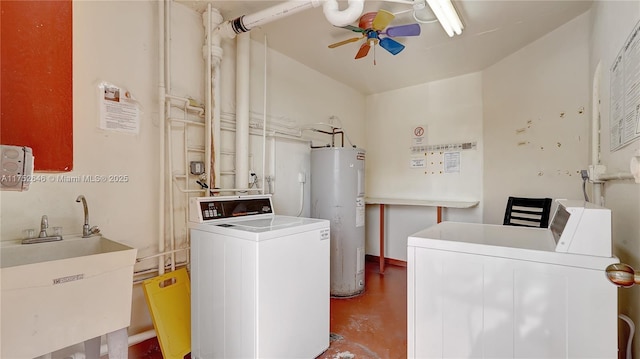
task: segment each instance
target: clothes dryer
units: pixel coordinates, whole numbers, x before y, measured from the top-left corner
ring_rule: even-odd
[[[611,210],[585,202],[560,200],[549,229],[468,223],[442,222],[408,237],[408,358],[617,358],[617,288],[606,279],[605,268],[619,260],[611,255]]]

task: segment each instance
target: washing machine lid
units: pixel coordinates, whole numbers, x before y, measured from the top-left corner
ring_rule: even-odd
[[[224,236],[238,238],[258,242],[297,234],[312,231],[326,231],[321,239],[328,239],[330,222],[328,220],[276,215],[268,218],[238,218],[219,221],[213,221],[202,223],[190,223],[189,227],[193,230],[197,230],[211,233],[217,236]]]
[[[251,219],[228,222],[223,224],[219,224],[219,226],[230,228],[232,227],[236,230],[257,233],[262,233],[276,230],[305,225],[311,223],[315,223],[315,221],[304,218],[284,216],[274,216],[270,218]]]

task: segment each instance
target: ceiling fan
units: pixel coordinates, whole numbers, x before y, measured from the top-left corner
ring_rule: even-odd
[[[358,27],[349,25],[341,27],[361,34],[361,36],[352,38],[335,43],[328,46],[330,48],[334,48],[340,46],[366,38],[366,41],[361,45],[354,59],[359,59],[366,56],[371,48],[378,44],[393,55],[396,55],[403,50],[405,46],[391,37],[415,36],[419,35],[421,30],[420,25],[416,23],[391,27],[387,27],[395,17],[395,15],[385,10],[378,10],[380,11],[366,13],[360,17],[359,23]],[[374,50],[374,65],[375,63],[375,48]]]

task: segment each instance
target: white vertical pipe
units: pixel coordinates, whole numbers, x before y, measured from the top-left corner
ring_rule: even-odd
[[[600,162],[599,156],[600,146],[600,123],[599,119],[600,115],[600,107],[599,103],[600,99],[599,92],[600,81],[601,71],[601,62],[599,62],[596,68],[593,79],[592,98],[592,116],[591,129],[592,133],[591,152],[591,165],[598,165]]]
[[[220,93],[221,71],[220,67],[223,55],[223,50],[221,46],[221,36],[217,30],[217,27],[224,21],[222,16],[217,10],[213,9],[212,18],[213,22],[210,28],[212,29],[212,46],[213,68],[213,97],[213,124],[212,129],[213,133],[214,171],[214,181],[209,185],[211,186],[220,187],[220,163],[221,158],[220,154],[221,150],[220,124],[221,116],[221,97]]]
[[[275,191],[276,169],[276,137],[274,136],[271,140],[270,153],[271,151],[270,162],[270,185],[274,187],[269,187],[269,193],[274,195]]]
[[[265,33],[264,38],[264,76],[263,99],[263,121],[262,144],[262,189],[261,194],[265,194],[265,188],[266,154],[266,138],[267,116],[267,56],[268,54],[267,37]]]
[[[601,73],[601,63],[600,61],[596,67],[593,79],[592,98],[592,108],[591,135],[592,139],[591,144],[591,162],[593,169],[600,164],[600,90],[599,92]],[[603,183],[599,181],[592,182],[592,202],[597,205],[603,206],[602,195],[602,191]]]
[[[211,178],[211,162],[212,156],[211,152],[212,136],[212,74],[211,52],[212,44],[212,31],[211,27],[212,23],[211,9],[212,9],[211,3],[208,3],[207,8],[207,18],[205,22],[205,37],[207,42],[206,47],[205,61],[206,65],[206,80],[205,121],[205,172],[207,176],[207,180],[205,182],[210,188],[212,187]]]
[[[159,59],[159,88],[158,92],[159,98],[159,104],[158,108],[159,114],[159,128],[160,136],[159,141],[160,145],[159,186],[159,203],[158,207],[159,227],[158,247],[160,253],[164,252],[165,220],[165,202],[166,198],[165,191],[165,162],[167,158],[165,144],[165,123],[166,119],[165,106],[165,97],[166,93],[165,82],[165,22],[166,19],[165,14],[166,1],[158,2],[159,13],[158,18],[159,29],[158,33]],[[164,267],[164,259],[161,255],[158,260],[158,270],[160,274]]]
[[[248,164],[249,142],[249,125],[250,71],[250,36],[247,32],[237,36],[236,50],[237,54],[236,79],[236,164],[235,188],[248,188],[248,183],[249,171]]]
[[[171,93],[171,32],[172,8],[173,0],[166,0],[165,5],[164,39],[165,41],[164,47],[165,59],[165,85],[166,83],[165,93]],[[169,197],[169,214],[170,218],[169,223],[169,235],[173,236],[174,229],[173,198],[173,184],[171,179],[173,174],[165,170],[165,175],[168,181],[169,187],[168,195]],[[159,263],[158,274],[161,275],[165,273],[165,256],[161,256],[159,259],[161,263]],[[159,253],[164,253],[166,249],[165,236],[162,236],[159,248]],[[171,114],[171,107],[170,101],[165,101],[165,112],[170,118]],[[171,137],[171,125],[169,121],[165,121],[168,130],[167,135]],[[168,147],[168,156],[171,156],[172,149]]]
[[[213,130],[214,152],[214,169],[215,187],[221,187],[220,183],[221,179],[220,169],[221,163],[221,138],[220,134],[221,130],[221,107],[220,109],[221,98],[220,94],[221,88],[221,68],[219,63],[215,65],[213,85],[214,87],[214,102],[213,125],[212,132]]]
[[[219,76],[221,59],[222,61],[223,51],[221,47],[221,37],[217,28],[223,21],[222,15],[208,3],[207,11],[203,12],[203,23],[205,30],[206,44],[202,51],[207,63],[206,78],[206,111],[207,115],[206,120],[208,124],[205,129],[205,143],[206,151],[205,155],[207,164],[205,170],[208,176],[207,185],[212,189],[218,186],[220,175],[219,165],[220,161],[220,94],[220,81]]]

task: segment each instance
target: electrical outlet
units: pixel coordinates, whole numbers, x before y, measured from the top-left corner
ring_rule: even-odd
[[[191,161],[190,164],[190,173],[193,175],[202,175],[205,171],[204,162],[200,161]]]
[[[305,183],[306,181],[306,174],[304,172],[300,172],[298,175],[298,182],[301,183]]]
[[[580,171],[582,179],[585,180],[585,181],[589,179],[589,177],[588,170],[582,170]]]

